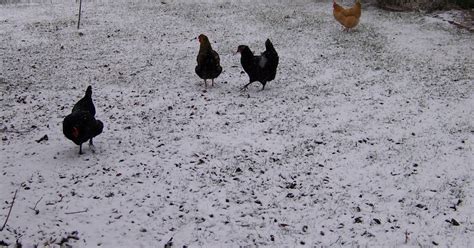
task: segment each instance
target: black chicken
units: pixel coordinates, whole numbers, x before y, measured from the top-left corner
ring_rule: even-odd
[[[76,144],[80,146],[79,154],[83,154],[82,151],[82,144],[88,140],[89,140],[89,145],[93,147],[93,138],[101,133],[102,133],[104,125],[101,121],[95,119],[95,107],[92,100],[92,89],[90,85],[86,91],[85,96],[76,103],[73,108],[72,113],[65,117],[63,121],[63,132],[66,137],[71,140]]]
[[[82,143],[89,141],[90,146],[93,146],[93,137],[99,135],[103,130],[103,124],[100,120],[96,120],[93,115],[89,112],[83,111],[78,111],[70,114],[71,115],[66,116],[63,122],[63,132],[66,137],[74,142],[75,144],[80,146],[79,154],[83,154],[82,151]]]
[[[275,78],[278,65],[279,61],[279,57],[273,45],[268,38],[265,43],[266,50],[259,56],[255,56],[248,46],[244,45],[239,45],[236,53],[241,53],[241,64],[244,70],[249,76],[249,83],[245,85],[242,89],[246,89],[250,84],[256,81],[260,82],[263,85],[262,90],[264,90],[266,83],[274,79]]]
[[[222,68],[220,65],[220,59],[218,53],[212,49],[211,45],[209,41],[208,37],[201,33],[198,38],[200,43],[200,47],[199,52],[197,58],[197,65],[195,69],[196,74],[202,79],[204,79],[205,87],[207,87],[207,79],[212,79],[212,85],[214,85],[214,79],[218,77],[222,73]]]

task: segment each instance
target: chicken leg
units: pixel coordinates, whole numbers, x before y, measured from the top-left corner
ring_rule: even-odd
[[[249,82],[248,84],[244,85],[241,89],[242,92],[243,90],[248,88],[249,85],[253,83],[254,82]]]
[[[95,147],[93,143],[93,139],[92,137],[89,141],[89,147],[94,154],[95,152]]]

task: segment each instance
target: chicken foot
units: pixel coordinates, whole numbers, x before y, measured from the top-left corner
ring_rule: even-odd
[[[89,148],[91,149],[92,153],[95,153],[95,147],[93,143],[93,139],[91,138],[89,141]]]
[[[241,91],[248,89],[248,86],[254,82],[249,82],[248,84],[244,85],[241,89]]]
[[[242,87],[241,90],[242,91],[249,88],[247,87],[254,82],[249,82],[249,83]],[[262,91],[265,89],[266,83],[262,83],[262,88],[259,90]]]

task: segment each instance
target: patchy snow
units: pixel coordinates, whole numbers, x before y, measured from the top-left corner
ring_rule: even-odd
[[[0,234],[0,240],[13,245],[17,239],[25,245],[56,243],[69,235],[79,238],[66,241],[73,246],[135,247],[164,246],[171,238],[175,247],[270,246],[434,246],[471,247],[473,240],[473,165],[474,47],[472,32],[454,28],[442,21],[415,13],[390,13],[369,7],[363,10],[361,22],[354,32],[346,33],[332,18],[331,1],[205,1],[165,0],[136,2],[118,1],[84,1],[81,30],[76,30],[77,6],[74,2],[21,5],[0,5],[0,68],[1,108],[0,225],[7,216],[15,190],[19,189],[8,224]],[[104,133],[94,139],[96,154],[85,145],[84,155],[78,156],[78,148],[61,134],[62,121],[91,83],[98,118],[105,123]],[[244,92],[238,91],[249,79],[242,71],[239,57],[231,54],[242,43],[257,53],[263,52],[266,38],[271,39],[280,55],[280,65],[276,79],[262,92],[257,82]],[[214,86],[206,91],[194,68],[199,45],[196,38],[201,33],[207,34],[221,59],[224,70]],[[35,142],[46,134],[49,140]]]

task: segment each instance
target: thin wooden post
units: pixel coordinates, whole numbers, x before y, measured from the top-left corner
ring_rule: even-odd
[[[78,20],[77,29],[81,28],[80,27],[81,13],[82,4],[82,0],[80,0],[79,3],[79,11]]]

